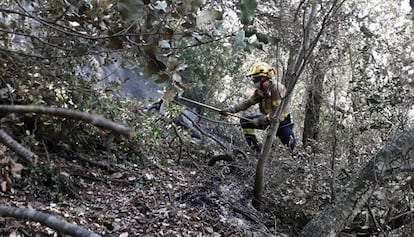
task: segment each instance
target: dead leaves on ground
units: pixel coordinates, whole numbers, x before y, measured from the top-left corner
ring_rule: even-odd
[[[9,191],[13,192],[12,185],[14,183],[14,179],[19,178],[20,178],[20,174],[24,167],[22,164],[16,162],[4,152],[8,151],[7,150],[6,146],[0,145],[0,188],[2,192],[5,192]]]

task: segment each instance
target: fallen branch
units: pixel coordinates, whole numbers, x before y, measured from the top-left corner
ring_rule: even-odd
[[[73,110],[61,108],[54,108],[41,106],[27,105],[0,105],[0,112],[7,113],[37,113],[46,114],[78,120],[81,120],[92,124],[98,127],[102,127],[113,131],[120,134],[124,135],[129,138],[133,137],[133,133],[132,129],[119,124],[105,118],[99,115]]]
[[[31,209],[25,208],[11,207],[0,205],[0,216],[5,217],[13,217],[19,219],[26,219],[31,221],[35,221],[47,226],[61,233],[70,235],[76,237],[100,237],[100,235],[78,226],[70,223],[53,215]]]
[[[108,172],[113,173],[120,172],[121,170],[115,167],[111,166],[111,163],[107,164],[100,162],[94,161],[90,159],[84,155],[74,152],[73,151],[73,156],[80,160],[82,162],[84,162],[92,166],[99,168]],[[69,159],[73,159],[74,158],[70,156],[66,157]]]
[[[0,143],[2,143],[9,148],[15,152],[21,157],[25,159],[30,163],[36,164],[37,162],[38,156],[28,149],[26,148],[16,141],[4,131],[5,130],[0,129]]]

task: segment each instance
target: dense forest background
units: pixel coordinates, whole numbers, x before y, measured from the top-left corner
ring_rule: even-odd
[[[25,1],[0,0],[0,236],[343,236],[413,236],[414,109],[414,2],[407,0],[356,1],[351,0],[241,1],[168,0],[162,1],[143,0]],[[193,126],[202,132],[202,140],[194,140],[190,131],[176,122],[189,103],[174,103],[176,94],[218,108],[225,108],[251,95],[253,85],[245,76],[252,65],[260,61],[272,65],[277,71],[276,79],[285,84],[289,92],[283,103],[291,101],[298,146],[292,153],[271,135],[273,123],[270,129],[259,134],[267,149],[257,156],[244,144],[237,118],[224,117],[212,109],[200,106],[199,119]],[[148,106],[162,98],[165,104],[165,113],[151,112]]]

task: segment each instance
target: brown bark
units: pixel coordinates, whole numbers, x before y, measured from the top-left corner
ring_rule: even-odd
[[[318,139],[319,130],[320,110],[322,98],[324,76],[325,72],[319,67],[321,66],[316,65],[317,69],[315,69],[315,74],[308,86],[308,90],[307,97],[305,112],[304,128],[302,142],[305,147],[310,139],[314,140]]]
[[[346,227],[346,225],[352,221],[371,196],[372,192],[377,188],[381,180],[385,175],[387,171],[392,170],[396,173],[395,164],[397,160],[401,163],[409,163],[413,162],[414,156],[414,129],[411,130],[404,132],[393,141],[389,143],[380,150],[375,157],[372,158],[359,174],[353,183],[346,189],[347,191],[338,196],[336,203],[327,207],[307,224],[302,231],[300,236],[305,237],[323,237],[334,236]],[[397,171],[403,172],[402,168]]]
[[[5,217],[12,217],[20,219],[25,219],[38,222],[51,228],[55,230],[60,233],[66,234],[77,237],[99,237],[100,235],[78,226],[67,222],[65,220],[49,214],[26,208],[8,207],[9,206],[0,205],[0,216]]]
[[[38,156],[28,149],[26,148],[16,141],[4,131],[5,130],[0,129],[0,143],[4,144],[7,147],[16,152],[16,154],[25,159],[30,163],[36,164],[37,162]]]
[[[252,201],[252,205],[258,210],[262,210],[263,206],[262,195],[264,188],[264,181],[265,165],[268,159],[273,142],[275,138],[276,133],[279,126],[279,118],[281,114],[282,109],[286,103],[286,100],[284,100],[281,105],[273,119],[266,137],[262,152],[259,156],[258,162],[256,167],[256,171],[254,189],[253,193],[254,197]]]

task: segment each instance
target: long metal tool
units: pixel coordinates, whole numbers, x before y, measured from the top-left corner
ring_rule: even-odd
[[[180,96],[179,95],[178,99],[181,100],[197,105],[203,107],[217,112],[221,112],[222,110],[218,108],[205,104]],[[231,116],[239,118],[245,120],[249,122],[253,122],[253,120],[233,113],[229,113],[227,112],[228,115]]]

